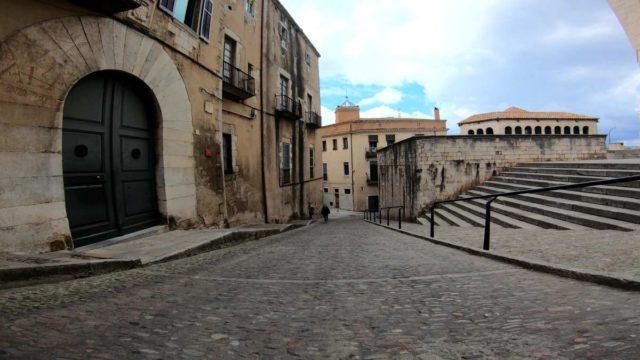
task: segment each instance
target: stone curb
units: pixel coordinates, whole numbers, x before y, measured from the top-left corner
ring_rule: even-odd
[[[141,259],[119,260],[115,259],[93,260],[85,262],[29,265],[0,268],[0,289],[6,289],[46,283],[52,283],[131,269],[176,260],[219,249],[236,245],[289,231],[305,226],[289,225],[280,229],[261,229],[257,230],[245,229],[235,230],[220,237],[211,239],[191,248],[175,252],[156,260],[143,264]]]
[[[518,266],[527,269],[551,274],[567,278],[595,283],[608,286],[630,290],[640,291],[640,279],[620,276],[610,273],[593,271],[568,267],[541,261],[536,261],[524,258],[511,256],[497,252],[491,252],[437,239],[403,230],[366,220],[365,221],[379,226],[433,243],[439,245],[448,247],[467,252],[473,255],[489,258],[498,261]]]
[[[0,268],[0,289],[26,286],[41,283],[55,282],[91,276],[112,272],[132,269],[141,265],[141,260],[118,260],[108,259],[106,260],[93,260],[85,262],[32,265],[19,266],[4,268]]]

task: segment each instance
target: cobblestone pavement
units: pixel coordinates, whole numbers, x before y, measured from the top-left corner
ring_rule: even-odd
[[[491,231],[491,250],[507,255],[548,262],[574,268],[617,273],[630,277],[640,278],[640,231],[626,232],[610,230],[562,230],[540,229],[508,229],[492,226]],[[475,248],[481,249],[483,244],[484,229],[476,227],[464,227],[438,226],[435,230],[435,238],[444,240]],[[428,236],[429,232],[429,226],[409,223],[402,223],[405,230]]]
[[[640,294],[532,272],[430,243],[367,223],[356,217],[344,217],[257,241],[177,261],[124,272],[60,283],[0,291],[0,359],[250,359],[317,358],[340,359],[420,359],[593,358],[636,359],[640,351]]]

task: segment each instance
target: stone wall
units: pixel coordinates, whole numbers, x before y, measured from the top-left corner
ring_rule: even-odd
[[[406,218],[414,218],[434,201],[454,198],[463,192],[483,182],[504,169],[522,163],[532,162],[598,159],[606,158],[605,135],[579,136],[570,135],[554,136],[499,135],[482,137],[474,136],[417,137],[400,142],[378,152],[378,160],[380,171],[380,207],[404,205]]]

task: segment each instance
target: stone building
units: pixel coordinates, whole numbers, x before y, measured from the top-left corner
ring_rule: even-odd
[[[310,204],[321,204],[321,182],[318,176],[320,109],[318,52],[278,0],[114,0],[104,1],[28,0],[18,1],[0,0],[0,137],[0,247],[5,251],[39,252],[81,246],[163,223],[178,228],[234,225],[259,222],[283,222],[295,216],[306,216]]]
[[[495,112],[476,114],[469,117],[459,123],[461,134],[472,135],[523,135],[529,135],[533,134],[538,135],[581,135],[597,134],[597,127],[598,117],[562,112],[532,112],[516,107],[511,107],[501,112]]]
[[[434,119],[384,118],[361,118],[359,106],[353,104],[347,100],[335,109],[336,123],[321,128],[323,163],[323,184],[324,204],[334,208],[359,211],[367,209],[376,209],[379,203],[377,150],[414,136],[431,135],[447,135],[446,120],[440,120],[439,110],[435,108]]]

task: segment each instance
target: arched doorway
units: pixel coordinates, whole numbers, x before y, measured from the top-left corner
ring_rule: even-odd
[[[156,111],[151,93],[144,83],[132,76],[114,71],[104,71],[94,73],[80,80],[70,91],[65,99],[63,117],[63,170],[66,207],[74,248],[139,230],[156,224],[159,220],[157,205],[155,170],[155,147]]]

